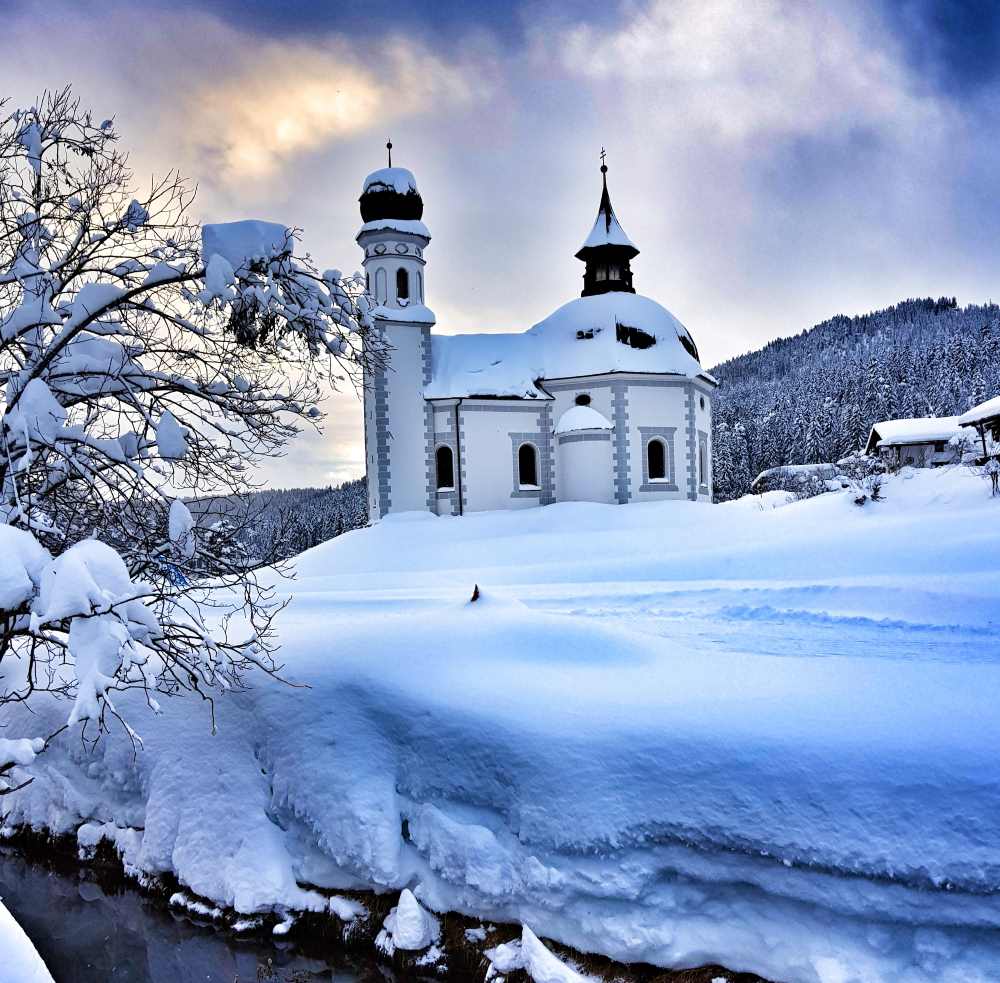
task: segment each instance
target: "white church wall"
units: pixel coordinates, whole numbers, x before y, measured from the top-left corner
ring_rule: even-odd
[[[371,519],[376,519],[380,517],[378,494],[378,441],[376,423],[376,377],[367,371],[364,376],[364,398],[363,403],[364,437],[367,486],[368,512]]]
[[[614,502],[614,477],[612,467],[612,434],[608,431],[580,431],[556,436],[557,467],[556,472],[557,501],[583,501],[609,503]]]
[[[490,400],[466,401],[459,406],[462,461],[464,512],[529,507],[550,503],[554,498],[554,462],[552,446],[551,403]],[[518,448],[525,441],[537,448],[537,487],[521,487],[517,480],[516,464]]]
[[[384,374],[384,402],[386,409],[383,419],[379,419],[380,390],[377,385],[374,392],[376,408],[376,429],[387,450],[384,460],[380,460],[377,472],[380,517],[389,512],[429,509],[429,441],[431,426],[431,409],[422,396],[425,376],[429,371],[430,347],[430,327],[393,322],[387,325],[387,336],[392,348],[388,369]]]
[[[687,404],[686,393],[689,383],[674,379],[630,379],[625,383],[623,395],[627,425],[629,501],[650,501],[666,499],[687,499],[691,463],[687,439]],[[666,445],[666,480],[652,480],[649,476],[647,446],[651,439],[661,439]]]
[[[693,384],[694,396],[696,445],[696,489],[697,501],[711,502],[713,485],[712,470],[712,445],[711,441],[712,423],[712,389],[706,385],[697,382]]]

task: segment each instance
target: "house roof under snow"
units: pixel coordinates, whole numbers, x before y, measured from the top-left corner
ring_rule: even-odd
[[[643,373],[701,378],[714,384],[715,380],[700,367],[691,334],[670,312],[651,299],[633,293],[613,292],[571,300],[523,334],[481,334],[432,337],[432,380],[423,393],[428,398],[483,396],[529,398],[549,398],[538,381],[619,373]]]
[[[869,451],[874,447],[887,447],[949,440],[959,433],[959,418],[954,416],[935,418],[919,418],[884,421],[875,424],[872,428],[867,445]]]
[[[972,426],[983,421],[1000,417],[1000,396],[996,396],[972,408],[965,413],[958,417],[958,424],[963,427]]]

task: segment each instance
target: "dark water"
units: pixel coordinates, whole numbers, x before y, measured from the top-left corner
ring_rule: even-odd
[[[344,961],[338,965],[306,957],[289,946],[282,948],[257,941],[239,942],[169,911],[132,889],[105,893],[89,873],[68,869],[53,870],[28,862],[17,853],[3,848],[0,852],[0,897],[32,940],[57,983],[255,983],[260,979],[275,983],[315,983],[319,981],[358,983],[380,975],[374,965]],[[0,965],[1,983],[19,983],[5,978]]]

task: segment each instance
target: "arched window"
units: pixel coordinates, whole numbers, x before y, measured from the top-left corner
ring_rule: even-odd
[[[423,303],[424,301],[422,272],[418,270],[416,274],[417,284],[417,295],[416,299],[418,303]]]
[[[666,477],[666,450],[664,442],[657,438],[653,438],[648,443],[647,447],[648,469],[648,476],[650,480],[664,480]]]
[[[387,295],[387,276],[384,268],[380,267],[376,270],[375,281],[375,299],[380,304],[386,303]]]
[[[591,399],[590,395],[585,393],[581,393],[576,396],[575,400],[575,404],[579,406],[589,406],[591,403]]]
[[[525,443],[518,448],[518,479],[520,487],[538,487],[537,451],[533,444]]]
[[[450,446],[442,445],[436,450],[436,487],[440,490],[450,490],[454,488],[454,472],[453,453]]]
[[[706,447],[704,442],[699,443],[699,484],[704,486],[707,482],[706,467]]]
[[[398,300],[409,299],[409,279],[407,271],[404,267],[399,267],[396,272],[396,296]]]

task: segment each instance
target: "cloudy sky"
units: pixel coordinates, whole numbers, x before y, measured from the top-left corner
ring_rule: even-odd
[[[365,173],[383,164],[386,136],[395,144],[394,161],[416,172],[434,241],[428,251],[427,296],[441,331],[523,330],[578,293],[582,269],[573,256],[592,224],[599,196],[598,152],[606,146],[614,208],[642,255],[633,263],[636,287],[671,309],[693,332],[707,366],[838,313],[860,313],[915,295],[956,294],[962,303],[996,299],[995,274],[1000,263],[1000,6],[958,1],[604,0],[600,2],[417,0],[218,0],[84,4],[9,0],[3,6],[4,58],[0,60],[0,93],[30,102],[40,89],[71,82],[98,117],[114,114],[139,179],[176,167],[199,183],[198,214],[207,221],[260,217],[303,227],[305,245],[320,267],[358,268],[357,199]],[[330,398],[325,434],[300,440],[264,477],[277,486],[336,482],[362,473],[361,407],[352,393]]]

